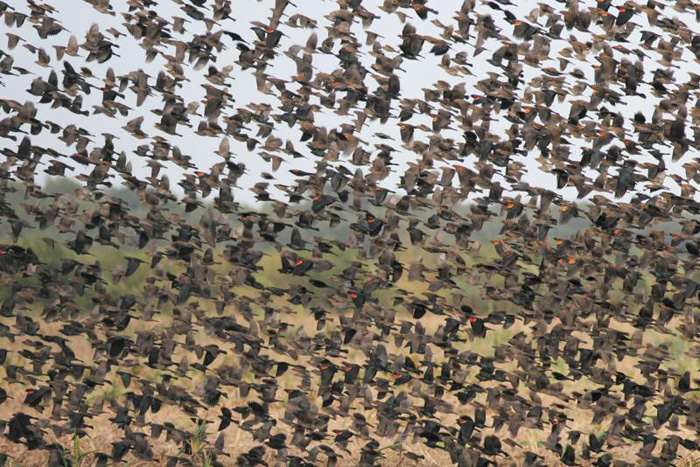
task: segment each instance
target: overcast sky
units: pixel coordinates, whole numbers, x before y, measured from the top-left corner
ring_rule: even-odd
[[[43,41],[28,21],[19,29],[0,24],[4,31],[17,34],[48,53],[61,81],[63,65],[56,60],[54,46],[67,44],[71,33],[82,43],[90,26],[96,23],[104,34],[111,27],[128,34],[117,39],[119,56],[103,64],[85,63],[86,51],[80,50],[80,57],[64,57],[76,68],[87,66],[95,77],[87,80],[99,87],[108,67],[112,67],[118,76],[141,68],[152,77],[150,85],[166,62],[160,56],[150,63],[145,63],[145,52],[125,28],[126,1],[111,1],[117,15],[111,16],[99,13],[86,2],[78,0],[52,0],[51,4],[58,10],[53,14],[68,31]],[[51,120],[63,126],[72,123],[89,130],[95,145],[103,145],[102,133],[110,133],[120,137],[115,143],[118,151],[124,151],[132,162],[137,176],[144,178],[149,172],[144,161],[132,152],[136,147],[149,141],[134,139],[121,128],[127,121],[142,115],[147,119],[141,128],[151,136],[163,136],[189,156],[199,169],[205,170],[222,159],[214,153],[222,139],[194,135],[200,117],[191,117],[193,129],[178,125],[179,137],[167,135],[152,126],[160,119],[151,110],[163,108],[159,93],[152,94],[140,108],[136,106],[134,93],[128,91],[124,103],[133,109],[128,118],[93,115],[93,106],[101,103],[101,91],[93,91],[84,101],[83,108],[91,113],[85,117],[37,103],[40,121]],[[423,88],[432,88],[440,79],[451,84],[466,83],[469,93],[476,92],[472,85],[499,70],[486,61],[501,44],[491,39],[485,45],[486,50],[472,60],[472,76],[451,76],[439,66],[441,58],[429,54],[430,44],[424,46],[421,60],[404,60],[400,72],[402,98],[424,98]],[[318,20],[318,29],[295,29],[285,25],[280,28],[284,33],[276,56],[265,73],[286,80],[296,73],[294,61],[282,53],[294,44],[305,44],[310,34],[315,31],[321,43],[327,36],[326,26],[330,24],[324,17],[338,8],[337,2],[318,0],[297,0],[285,10],[286,16],[299,13]],[[215,66],[220,69],[229,64],[234,65],[230,91],[237,107],[244,107],[250,103],[268,103],[276,109],[279,104],[276,98],[257,91],[252,68],[244,71],[234,63],[239,53],[227,37],[228,49],[218,54]],[[15,66],[26,68],[32,74],[21,76],[0,75],[4,87],[3,96],[21,102],[37,99],[26,91],[35,76],[48,77],[50,69],[36,63],[37,57],[21,44],[11,51],[1,47],[13,56]],[[399,151],[394,154],[398,166],[383,185],[394,190],[408,162],[418,157],[413,153],[402,149],[396,118],[384,125],[369,121],[359,136],[370,144],[385,142]],[[235,21],[224,20],[212,30],[224,29],[241,34],[251,45],[255,38],[250,21],[266,22],[275,1],[238,0],[233,3]],[[272,172],[269,164],[257,154],[259,150],[248,152],[244,144],[229,138],[235,160],[246,164],[248,172],[240,181],[241,189],[234,193],[238,202],[253,202],[254,198],[248,188],[260,180],[260,171]],[[316,159],[299,139],[299,130],[276,124],[274,135],[294,143],[295,149],[307,157],[300,159],[281,154],[287,162],[274,175],[279,182],[291,184],[292,178],[287,171],[292,168],[312,169]],[[378,41],[398,51],[402,24],[400,16],[380,11],[382,1],[363,1],[365,8],[379,16],[367,30],[380,34]],[[402,10],[420,34],[438,37],[441,31],[430,20],[437,19],[445,24],[455,24],[454,15],[462,2],[441,0],[428,3],[439,12],[422,21],[409,9]],[[515,155],[513,159],[525,164],[529,172],[522,180],[533,185],[556,189],[555,177],[541,171],[535,159],[539,152],[535,150],[526,157]],[[650,86],[642,85],[640,91],[647,94],[647,99],[624,97],[623,104],[612,109],[631,119],[634,112],[642,110],[650,119],[656,99],[649,92]],[[205,69],[197,71],[190,65],[185,69],[189,82],[180,90],[185,103],[202,100]],[[341,117],[325,107],[316,117],[316,124],[331,129],[355,120],[355,113]],[[34,145],[53,148],[66,154],[73,152],[46,130],[31,139]],[[330,73],[338,67],[338,58],[317,52],[313,64],[316,72]],[[161,0],[155,10],[159,16],[170,19],[174,16],[187,17],[175,1]],[[675,71],[677,82],[686,81],[689,71],[700,74],[700,67],[689,52],[685,50],[683,68]],[[512,26],[503,21],[503,14],[478,2],[476,12],[493,15],[506,36],[512,36]],[[558,51],[568,45],[565,40],[552,40],[550,58],[539,66],[559,68]],[[644,51],[650,57],[645,60],[646,80],[651,81],[651,71],[662,67],[657,61],[661,56],[653,51]],[[505,7],[521,19],[537,6],[531,1]],[[637,14],[632,21],[639,25],[630,38],[631,44],[638,42],[641,31],[649,28],[645,14]],[[594,60],[591,53],[588,63],[572,63],[566,73],[580,67],[592,84]],[[500,135],[510,124],[502,114],[494,116],[490,131]],[[676,12],[667,7],[664,15],[676,16],[691,27],[697,25],[693,14]],[[175,191],[183,170],[171,163],[166,169]],[[680,162],[672,163],[669,151],[666,161],[670,171],[680,171],[682,164],[697,156],[690,151]],[[470,44],[452,44],[451,55],[464,51],[471,57],[474,53],[473,39]],[[582,43],[591,40],[590,34],[564,30],[561,38],[574,36]],[[186,25],[189,34],[204,32],[203,23],[191,20]],[[375,60],[366,46],[361,52],[362,63],[369,69]],[[554,103],[554,110],[568,117],[570,97],[564,103]],[[525,82],[529,82],[542,71],[525,65]],[[461,132],[453,122],[453,130],[441,133],[461,143]],[[352,30],[364,45],[363,24],[355,23]],[[410,123],[430,125],[430,116],[413,117]],[[369,90],[373,92],[377,87],[376,79],[370,77],[365,80]],[[577,192],[574,188],[566,188],[560,194],[574,198]],[[29,13],[23,2],[11,2],[18,11]],[[379,132],[392,136],[394,141],[382,141],[375,136]],[[415,139],[427,141],[428,134],[416,131]],[[580,148],[572,148],[572,160],[580,159]],[[548,1],[557,11],[563,8],[562,2]],[[677,185],[669,180],[666,187],[679,193]],[[635,157],[639,162],[652,161],[650,157],[642,155]],[[16,144],[2,138],[0,145],[9,147]],[[355,171],[345,157],[338,162]],[[595,5],[596,1],[580,2],[582,8]],[[464,165],[472,165],[477,158],[470,155]],[[602,33],[598,26],[591,26],[591,33]],[[393,115],[398,115],[398,101],[394,101]],[[251,123],[251,136],[255,136],[258,128]],[[163,48],[163,52],[174,55],[174,49]],[[568,75],[566,83],[574,84],[576,80]],[[579,99],[587,99],[591,92],[587,90]],[[287,88],[295,91],[296,84],[292,83]],[[187,36],[175,37],[187,41]],[[75,176],[82,168],[76,167]]]

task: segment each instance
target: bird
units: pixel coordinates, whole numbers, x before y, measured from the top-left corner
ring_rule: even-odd
[[[523,465],[626,465],[634,460],[668,466],[698,450],[695,438],[700,285],[697,276],[700,165],[694,155],[700,144],[700,75],[692,58],[700,58],[699,9],[690,2],[542,1],[525,10],[510,0],[443,2],[423,0],[304,2],[277,0],[260,3],[251,22],[231,0],[0,3],[8,46],[0,55],[0,219],[0,464],[47,461],[51,465],[129,462],[210,465],[380,465],[398,462],[488,466],[522,460]]]

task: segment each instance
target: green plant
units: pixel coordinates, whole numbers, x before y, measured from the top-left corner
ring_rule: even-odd
[[[76,431],[74,432],[71,450],[65,450],[61,458],[64,467],[74,466],[75,467],[80,467],[86,464],[86,459],[95,451],[83,451],[81,445],[81,440]]]
[[[197,428],[192,435],[189,440],[190,455],[191,455],[193,463],[201,462],[202,467],[210,467],[212,462],[212,455],[210,450],[205,449],[207,435],[206,430],[207,420],[199,420]],[[184,447],[178,451],[177,457],[186,452]]]
[[[202,467],[211,467],[211,462],[212,458],[211,451],[207,450],[203,452],[202,461]]]

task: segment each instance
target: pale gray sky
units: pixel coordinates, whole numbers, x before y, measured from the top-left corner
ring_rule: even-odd
[[[96,22],[104,34],[110,26],[128,34],[116,40],[118,56],[103,64],[85,64],[86,51],[80,50],[80,57],[65,57],[76,69],[87,65],[96,77],[87,81],[99,87],[108,67],[112,67],[118,76],[141,68],[152,77],[151,85],[166,61],[158,56],[152,63],[145,63],[145,52],[126,30],[122,13],[127,12],[126,1],[111,1],[117,13],[114,17],[99,13],[87,3],[79,0],[54,0],[49,2],[58,10],[53,15],[68,31],[42,41],[28,20],[20,30],[0,24],[3,31],[17,34],[49,54],[61,81],[63,65],[56,61],[54,45],[65,45],[72,33],[81,44],[89,27]],[[96,145],[103,145],[102,132],[118,135],[117,149],[125,152],[134,166],[136,175],[142,178],[148,173],[143,161],[133,153],[134,149],[149,140],[136,140],[120,128],[128,121],[142,114],[147,119],[141,128],[152,137],[159,134],[192,158],[193,163],[205,170],[221,160],[214,152],[222,139],[194,135],[199,118],[191,118],[193,129],[178,125],[178,131],[183,137],[168,136],[152,126],[160,119],[150,111],[162,108],[159,94],[151,95],[141,107],[136,107],[134,93],[127,91],[124,103],[133,109],[128,118],[93,115],[92,106],[101,103],[101,91],[94,91],[84,100],[83,107],[92,114],[85,117],[37,103],[39,120],[51,120],[63,125],[72,123],[87,129]],[[424,98],[422,88],[431,88],[439,79],[454,85],[463,81],[472,94],[474,83],[499,70],[486,61],[501,44],[490,39],[485,45],[486,50],[472,60],[472,76],[461,77],[451,76],[438,66],[441,59],[430,54],[430,44],[425,44],[420,60],[404,60],[401,73],[401,98]],[[14,57],[15,65],[28,69],[33,74],[24,76],[0,75],[4,97],[19,101],[38,100],[26,91],[35,76],[47,78],[50,70],[35,63],[36,56],[20,44],[10,52],[4,43],[2,49]],[[252,43],[256,36],[251,29],[251,21],[265,22],[275,1],[238,0],[233,3],[235,21],[225,20],[213,28],[236,32]],[[416,154],[402,149],[396,119],[384,124],[368,122],[360,135],[371,150],[374,143],[382,141],[373,134],[380,132],[391,135],[396,141],[384,141],[400,151],[393,154],[398,165],[382,185],[394,190],[408,162],[415,159]],[[240,181],[241,189],[234,193],[238,202],[254,202],[253,194],[247,189],[260,180],[260,171],[271,172],[270,165],[258,156],[259,148],[251,154],[242,143],[230,138],[231,147],[236,160],[246,164],[248,172]],[[244,71],[234,64],[230,91],[238,108],[251,103],[268,103],[276,109],[279,104],[276,98],[257,92],[252,68]],[[279,54],[265,72],[277,78],[287,79],[296,72],[294,61],[282,53],[294,44],[304,44],[313,30],[281,26],[284,35],[278,49]],[[281,124],[275,127],[274,135],[293,142],[296,150],[307,156],[303,160],[280,154],[287,161],[275,175],[280,183],[291,183],[290,168],[312,169],[316,159],[299,139],[300,131]],[[363,1],[363,6],[380,17],[367,29],[380,35],[378,41],[399,51],[402,22],[396,14],[387,14],[379,9],[383,1]],[[441,0],[428,3],[439,13],[421,21],[410,9],[402,9],[420,34],[438,37],[441,30],[429,21],[435,18],[445,24],[455,24],[454,15],[462,2]],[[286,15],[299,13],[318,20],[319,45],[327,36],[325,16],[338,8],[336,2],[319,0],[297,0],[285,10]],[[522,180],[533,185],[556,189],[556,177],[538,169],[536,149],[526,157],[513,157],[525,164],[529,172]],[[642,85],[640,91],[647,94],[648,99],[624,97],[625,104],[612,109],[630,118],[640,109],[650,118],[656,98],[650,95],[650,85]],[[202,100],[205,69],[197,71],[190,65],[185,71],[189,81],[180,91],[185,103]],[[354,112],[342,118],[325,108],[317,115],[316,124],[331,129],[355,119]],[[47,130],[32,138],[32,144],[53,148],[66,154],[73,152]],[[700,67],[689,52],[685,50],[683,68],[675,71],[677,83],[685,82],[689,71],[700,74]],[[316,53],[313,64],[316,72],[331,72],[338,67],[337,57]],[[161,0],[155,10],[160,17],[187,16],[174,1]],[[512,26],[502,20],[503,14],[477,1],[477,13],[493,15],[506,36],[512,36]],[[226,37],[229,49],[220,53],[215,66],[220,69],[236,60],[239,53]],[[568,44],[562,40],[552,40],[550,59],[539,66],[559,68],[556,52]],[[645,60],[646,79],[650,82],[652,70],[663,67],[657,62],[661,55],[653,51],[644,51],[650,57]],[[515,6],[505,7],[522,19],[536,6],[535,2],[517,2]],[[566,73],[580,67],[592,85],[594,56],[590,55],[587,63],[572,63]],[[637,42],[642,30],[650,27],[644,14],[637,14],[633,20],[639,26],[630,38],[631,44]],[[490,131],[501,135],[510,124],[502,114],[494,116]],[[668,7],[663,14],[670,17],[676,16],[692,28],[697,24],[692,14],[676,12]],[[666,161],[670,171],[680,171],[682,164],[697,156],[690,151],[678,162],[671,162],[670,150]],[[171,163],[167,169],[174,191],[183,171]],[[472,58],[473,42],[469,44],[452,44],[451,55],[464,51]],[[574,36],[581,42],[591,41],[591,34],[564,30],[561,38]],[[375,60],[366,46],[361,52],[362,63],[369,69]],[[204,32],[203,24],[191,20],[186,26],[188,34]],[[561,103],[555,103],[554,110],[567,117],[571,98]],[[455,128],[441,133],[457,142],[462,142],[461,131]],[[525,65],[525,82],[529,82],[542,71]],[[353,31],[363,45],[365,40],[362,24],[354,23]],[[409,123],[430,125],[430,116],[416,116]],[[560,193],[567,198],[576,198],[575,188],[566,188]],[[365,80],[370,91],[374,91],[378,85],[372,76]],[[13,2],[18,11],[28,13],[28,8],[20,2]],[[427,141],[428,134],[417,131],[414,139]],[[676,183],[668,179],[667,188],[679,193]],[[572,159],[579,160],[580,149],[573,147]],[[635,157],[640,162],[653,160],[646,154]],[[589,30],[596,35],[603,31],[593,24]],[[337,163],[356,170],[345,158]],[[581,8],[596,5],[595,1],[581,2]],[[562,3],[550,1],[552,8],[563,9]],[[471,166],[476,159],[471,155],[464,163]],[[3,139],[0,146],[12,146],[13,142]],[[588,88],[579,99],[587,99],[591,92]],[[255,136],[258,128],[251,123],[251,136]],[[572,86],[576,79],[567,75],[567,83]],[[293,91],[297,85],[291,82],[287,88]],[[188,41],[188,37],[175,35],[177,39]],[[83,167],[77,166],[73,175],[77,175]],[[175,54],[171,47],[166,53]],[[272,195],[280,193],[271,188]]]

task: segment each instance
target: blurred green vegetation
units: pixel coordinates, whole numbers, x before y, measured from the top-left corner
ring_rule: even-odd
[[[154,239],[142,250],[135,246],[136,240],[128,238],[117,245],[102,245],[95,241],[88,255],[78,255],[67,246],[77,231],[84,228],[84,214],[99,208],[98,203],[86,201],[75,193],[82,185],[68,178],[50,178],[41,190],[47,197],[27,197],[23,184],[9,181],[10,190],[5,190],[5,205],[27,222],[16,244],[32,249],[42,262],[59,271],[65,262],[76,261],[99,270],[104,295],[116,301],[131,293],[138,299],[143,298],[143,284],[154,272],[149,271],[152,258],[156,253],[165,253],[171,245],[170,236],[178,229],[175,223],[163,239]],[[508,301],[500,301],[484,297],[484,286],[504,287],[505,277],[497,272],[480,276],[479,280],[470,280],[470,272],[475,265],[491,263],[497,256],[491,241],[498,237],[503,225],[496,215],[479,230],[473,233],[471,243],[476,247],[458,251],[468,272],[452,276],[458,291],[466,297],[466,301],[477,313],[486,314],[494,311],[517,312],[519,307]],[[319,297],[342,284],[339,277],[352,263],[365,261],[357,248],[334,249],[322,257],[332,263],[332,269],[321,273],[312,270],[303,277],[280,273],[281,251],[291,228],[287,228],[280,236],[280,246],[264,241],[257,241],[252,248],[264,254],[253,277],[262,285],[286,289],[293,285],[309,287],[309,278],[324,282],[329,288],[310,289]],[[429,290],[429,281],[408,279],[408,268],[412,262],[420,260],[428,270],[435,268],[437,256],[407,242],[402,251],[396,251],[396,257],[404,266],[403,278],[393,287],[379,290],[372,295],[381,307],[392,307],[396,298],[408,294],[419,296],[429,292],[449,300],[449,294],[456,290],[448,287],[438,290]],[[41,230],[30,212],[33,206],[45,207],[53,202],[53,197],[63,194],[78,199],[79,206],[71,232],[61,233],[53,224]],[[215,264],[210,267],[218,277],[225,277],[238,267],[228,262],[223,253],[228,244],[238,242],[234,230],[241,226],[237,213],[225,216],[234,233],[229,241],[218,242],[214,250]],[[130,214],[140,220],[149,218],[149,208],[129,189],[123,187],[105,191],[99,199],[110,196],[124,200]],[[206,203],[188,214],[179,203],[164,201],[157,209],[164,211],[176,222],[180,219],[195,227],[199,225],[200,218],[210,205]],[[346,242],[351,234],[348,221],[332,228],[325,222],[318,222],[313,225],[318,231],[302,233],[308,241],[311,236]],[[552,227],[548,239],[569,238],[590,225],[585,217]],[[162,263],[170,279],[185,272],[185,263],[163,256]],[[514,274],[535,273],[541,258],[531,257],[529,261],[518,261]],[[88,287],[83,295],[75,294],[72,298],[81,309],[92,309],[92,288]],[[132,276],[115,280],[126,268],[127,256],[144,261]],[[240,206],[238,211],[259,213],[273,216],[271,203],[252,206]],[[3,218],[0,224],[0,243],[12,244],[9,218]],[[257,293],[248,284],[231,288],[228,283],[229,291],[256,299]],[[647,296],[654,278],[647,275],[641,277],[638,288]],[[221,294],[222,283],[216,279],[208,285],[209,296],[215,298]],[[39,279],[36,275],[28,277],[18,275],[14,280],[21,284],[38,285]],[[272,297],[280,305],[304,314],[303,307]],[[615,300],[626,300],[619,284],[609,294]],[[60,274],[53,279],[66,286],[71,286],[71,276]],[[0,286],[0,299],[4,300],[10,295],[10,286]],[[159,313],[169,313],[173,306],[169,301]],[[465,205],[454,208],[464,215],[470,207]],[[309,251],[297,251],[300,258],[311,256]],[[294,207],[299,211],[308,209],[308,205],[300,204]],[[665,225],[666,229],[673,231],[679,227]],[[634,247],[630,253],[637,255],[642,254]],[[427,235],[434,235],[433,231],[423,228]],[[397,312],[404,313],[405,309],[399,305]],[[158,284],[166,279],[161,273]],[[94,229],[86,232],[96,237]],[[615,258],[605,258],[613,265]],[[209,246],[202,240],[201,249]],[[283,220],[292,226],[293,220]],[[440,237],[442,242],[452,240]]]
[[[100,267],[105,295],[116,299],[130,293],[141,298],[144,282],[149,275],[149,268],[152,256],[158,252],[164,253],[170,245],[168,233],[164,239],[155,239],[143,250],[136,248],[133,241],[126,241],[115,247],[94,242],[89,255],[78,255],[67,246],[67,242],[75,238],[75,232],[85,227],[80,216],[100,206],[74,196],[81,187],[80,183],[65,177],[49,178],[41,191],[52,196],[41,198],[28,196],[23,185],[17,182],[9,182],[9,190],[5,190],[4,203],[27,223],[16,243],[33,250],[43,263],[60,270],[62,262],[71,260]],[[253,247],[264,254],[255,277],[262,285],[288,288],[291,284],[308,285],[308,278],[323,281],[332,288],[339,283],[333,279],[358,259],[358,250],[354,248],[340,249],[335,247],[332,254],[325,254],[323,258],[332,262],[333,269],[320,274],[312,270],[305,278],[280,273],[280,252],[269,243],[260,241]],[[53,197],[63,194],[73,196],[78,202],[79,208],[71,232],[61,233],[52,225],[42,230],[37,227],[38,223],[29,212],[33,206],[45,207],[53,202]],[[503,225],[496,215],[470,236],[472,241],[481,245],[475,257],[468,250],[459,254],[468,268],[480,263],[488,263],[496,257],[491,241],[499,235]],[[397,258],[405,267],[403,279],[396,284],[399,289],[417,294],[429,291],[426,281],[408,281],[406,272],[410,263],[420,258],[428,269],[435,266],[435,256],[409,244],[403,251],[397,253]],[[467,277],[455,276],[455,280],[460,292],[466,296],[470,305],[479,313],[493,312],[494,300],[482,300],[483,284],[471,284]],[[124,200],[130,214],[139,219],[146,219],[150,208],[133,192],[125,187],[107,190],[99,198],[110,196]],[[210,205],[204,199],[203,206],[187,214],[181,204],[166,200],[158,208],[174,219],[181,219],[194,226],[199,225],[199,219]],[[346,241],[350,235],[349,222],[344,222],[332,228],[326,223],[316,223],[312,235],[328,240]],[[568,238],[590,225],[586,218],[579,218],[562,225],[557,225],[550,231],[549,238]],[[218,274],[228,274],[232,269],[221,253],[229,242],[221,242],[213,249],[217,263],[211,268]],[[127,256],[145,261],[132,276],[113,280],[115,270],[126,267]],[[4,217],[0,223],[0,243],[13,244],[9,219]],[[268,202],[252,206],[239,206],[239,212],[272,213],[272,206]],[[381,305],[390,305],[396,294],[396,289],[379,290],[375,295]],[[183,265],[165,258],[168,273],[176,275],[184,271]],[[90,305],[90,289],[86,289],[86,294],[75,297],[75,302],[83,308]],[[505,278],[495,272],[490,278],[491,286],[502,287]],[[520,262],[520,271],[536,272],[534,265],[539,260],[534,257],[531,264]],[[233,230],[241,224],[235,213],[226,217]],[[18,282],[37,285],[38,277],[16,277]],[[517,309],[512,303],[504,302],[499,304],[505,312]],[[6,299],[10,292],[9,286],[0,287],[0,299]],[[70,277],[60,275],[54,279],[69,286]],[[465,213],[469,210],[468,204],[455,207],[456,212]],[[236,293],[246,295],[248,286],[237,287]],[[215,283],[209,288],[212,293],[220,293],[219,285]],[[295,206],[297,210],[309,209],[304,203]],[[641,282],[647,291],[649,287],[643,276]],[[297,252],[301,258],[310,252]],[[423,229],[429,236],[432,231]],[[94,236],[94,230],[87,232]],[[376,209],[377,216],[382,210]]]

